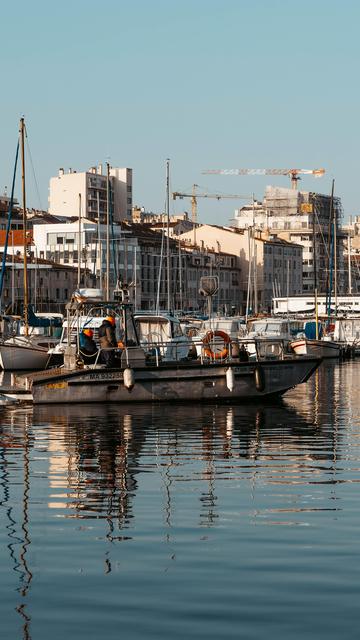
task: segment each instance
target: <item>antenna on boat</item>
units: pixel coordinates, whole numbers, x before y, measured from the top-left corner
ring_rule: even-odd
[[[219,278],[216,274],[216,276],[203,276],[200,280],[200,284],[199,293],[207,298],[208,310],[208,314],[210,322],[212,317],[212,300],[213,296],[215,296],[218,291],[219,287]]]

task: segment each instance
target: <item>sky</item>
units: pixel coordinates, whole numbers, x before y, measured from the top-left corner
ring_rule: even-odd
[[[188,191],[194,182],[209,193],[237,194],[245,197],[237,200],[198,200],[199,221],[227,225],[236,207],[248,202],[252,195],[261,200],[266,184],[289,186],[288,177],[202,175],[203,168],[326,168],[325,176],[317,180],[305,175],[300,188],[329,194],[334,177],[336,194],[342,198],[345,223],[349,215],[359,215],[358,134],[360,108],[359,57],[360,3],[356,0],[308,0],[297,2],[281,0],[109,0],[103,3],[94,0],[31,0],[1,3],[1,43],[0,194],[11,185],[20,116],[25,116],[32,164],[27,160],[27,206],[48,209],[48,181],[62,167],[81,171],[107,160],[112,166],[133,167],[134,204],[159,213],[164,209],[166,158],[170,159],[171,191]],[[191,209],[190,200],[171,202],[171,213]],[[15,195],[20,198],[19,178]]]

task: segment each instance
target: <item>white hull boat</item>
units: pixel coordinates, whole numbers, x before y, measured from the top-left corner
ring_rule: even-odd
[[[327,340],[315,340],[304,338],[291,341],[290,345],[296,355],[326,358],[340,358],[342,351],[343,345],[338,342]]]
[[[23,370],[32,371],[45,369],[49,360],[48,348],[39,346],[30,339],[22,336],[18,336],[9,339],[0,345],[0,365],[4,371],[18,371]]]

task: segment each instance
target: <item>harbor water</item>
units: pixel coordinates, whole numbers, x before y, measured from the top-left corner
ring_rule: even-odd
[[[360,461],[360,360],[341,363],[324,362],[308,382],[287,393],[282,400],[246,405],[121,405],[45,406],[13,405],[0,408],[0,637],[9,640],[161,639],[184,640],[254,639],[273,638],[280,640],[357,638],[360,619],[360,516],[359,501]]]

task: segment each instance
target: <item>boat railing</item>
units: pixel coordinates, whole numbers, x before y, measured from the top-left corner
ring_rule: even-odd
[[[93,357],[90,366],[95,367],[105,363],[106,359],[102,355],[107,352],[113,352],[114,356],[112,366],[117,367],[148,366],[158,366],[175,362],[182,363],[192,361],[203,364],[214,364],[218,363],[254,361],[283,359],[289,357],[283,340],[279,339],[263,340],[249,339],[233,340],[224,347],[219,343],[211,344],[204,344],[202,340],[193,339],[186,341],[161,341],[140,345],[134,345],[121,347],[99,348],[97,352]],[[79,356],[83,355],[80,350]]]

